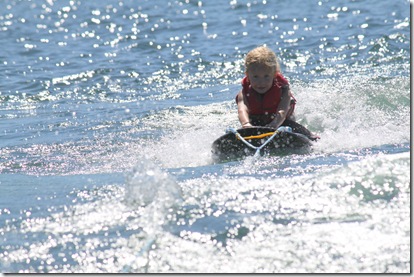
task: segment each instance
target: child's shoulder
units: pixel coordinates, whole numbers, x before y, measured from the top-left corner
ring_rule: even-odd
[[[289,84],[288,80],[284,77],[282,73],[278,72],[275,77],[277,82],[278,83],[282,86],[289,85]]]

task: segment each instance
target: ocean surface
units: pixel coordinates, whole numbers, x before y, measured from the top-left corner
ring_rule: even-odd
[[[311,0],[144,1],[121,0],[3,0],[0,4],[0,235],[0,272],[7,273],[387,273],[410,273],[410,243],[410,154],[411,150],[410,115],[410,2],[406,0],[385,1],[381,0]],[[235,98],[244,75],[243,59],[247,52],[263,43],[274,50],[297,101],[296,120],[321,137],[306,154],[265,155],[218,163],[212,160],[211,145],[229,127],[239,128]]]

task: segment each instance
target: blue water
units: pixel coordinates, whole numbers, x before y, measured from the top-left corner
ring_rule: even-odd
[[[5,1],[0,2],[1,76],[0,95],[0,270],[4,273],[121,273],[410,273],[410,42],[410,1],[346,1],[332,0],[310,1],[153,1],[64,1],[59,0]],[[235,98],[244,74],[243,57],[248,51],[264,43],[275,51],[297,101],[296,116],[299,122],[321,137],[308,153],[277,156],[248,157],[237,161],[213,163],[210,144],[229,127],[239,127]]]

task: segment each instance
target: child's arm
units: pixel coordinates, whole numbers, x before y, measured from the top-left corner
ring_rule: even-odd
[[[243,128],[250,127],[252,127],[249,117],[248,108],[243,97],[242,89],[238,94],[236,98],[237,105],[238,107],[238,114],[239,120],[242,125]]]
[[[272,127],[276,129],[285,121],[288,110],[289,110],[291,98],[291,93],[289,87],[285,87],[283,88],[282,89],[282,96],[281,101],[279,104],[276,116],[267,126]]]

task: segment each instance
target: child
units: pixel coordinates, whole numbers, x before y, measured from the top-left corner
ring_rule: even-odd
[[[238,106],[238,116],[243,128],[255,126],[264,126],[271,127],[276,129],[281,126],[290,126],[294,132],[301,133],[313,140],[320,138],[314,135],[303,126],[295,122],[295,119],[293,114],[296,101],[290,90],[288,82],[281,73],[279,64],[275,54],[269,47],[261,46],[250,51],[245,58],[246,75],[242,81],[243,89],[236,95],[236,102]]]

